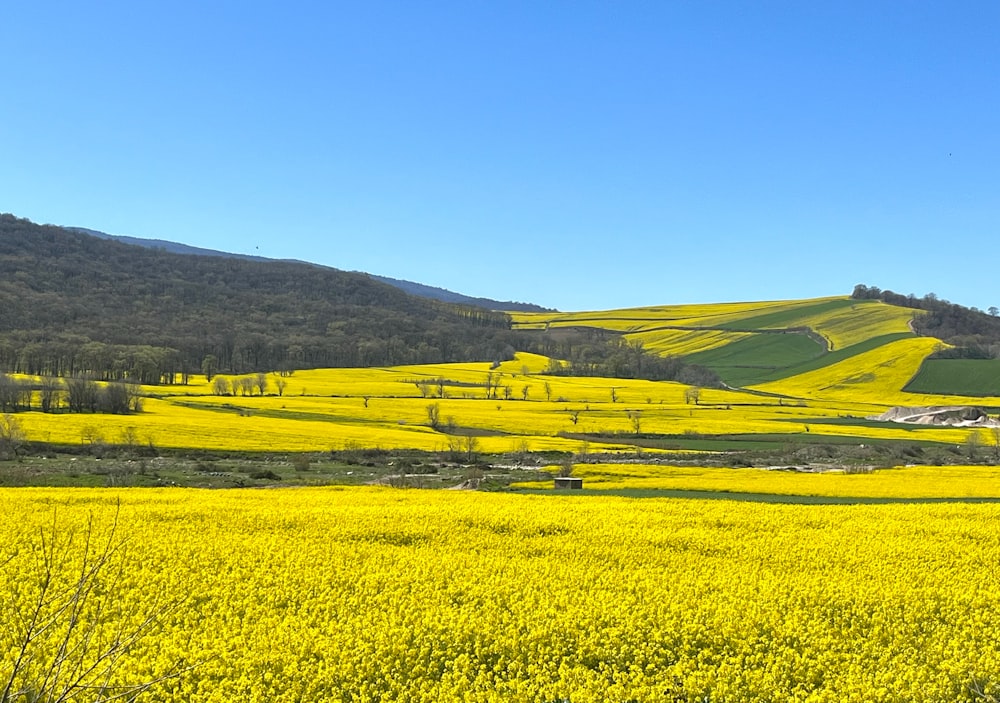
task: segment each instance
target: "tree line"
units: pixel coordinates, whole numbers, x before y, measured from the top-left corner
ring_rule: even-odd
[[[553,361],[546,370],[548,374],[662,381],[676,381],[694,386],[721,387],[722,381],[716,372],[705,367],[687,363],[679,356],[662,356],[646,350],[642,342],[637,340],[628,340],[616,333],[594,328],[563,328],[556,331],[538,332],[526,331],[530,340],[524,349],[567,362]]]
[[[933,292],[918,298],[914,294],[904,295],[860,284],[853,289],[852,298],[880,300],[888,304],[920,310],[924,313],[914,316],[912,327],[918,335],[938,338],[950,344],[953,348],[940,350],[933,355],[938,358],[1000,358],[1000,309],[992,307],[985,312],[976,308],[962,306],[937,297]]]
[[[59,412],[126,414],[142,411],[142,404],[139,388],[136,384],[119,382],[101,384],[90,378],[78,377],[67,378],[43,377],[38,380],[19,380],[0,372],[0,413],[15,413],[35,410],[47,413]]]

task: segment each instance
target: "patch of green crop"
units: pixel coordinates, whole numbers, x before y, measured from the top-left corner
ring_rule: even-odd
[[[908,392],[948,395],[979,396],[1000,396],[1000,359],[928,359],[921,366],[919,371],[904,389]]]
[[[826,351],[815,339],[803,333],[760,333],[736,341],[729,344],[685,357],[686,362],[707,367],[717,372],[728,385],[736,387],[756,384],[771,380],[778,370],[800,365],[823,357]]]
[[[732,321],[718,325],[718,328],[738,330],[751,330],[782,329],[802,326],[802,320],[810,317],[852,307],[857,301],[847,298],[838,298],[804,306]]]
[[[911,333],[893,333],[875,337],[839,350],[825,353],[815,358],[796,365],[778,369],[760,382],[774,381],[817,370],[824,367],[873,350],[886,344],[902,339],[915,336]]]
[[[816,351],[819,346],[812,338],[804,334],[785,334],[761,333],[718,348],[686,356],[685,360],[689,363],[702,365],[715,370],[726,383],[733,387],[749,386],[775,381],[813,371],[867,352],[900,339],[912,337],[912,333],[897,333],[882,335],[834,352]]]

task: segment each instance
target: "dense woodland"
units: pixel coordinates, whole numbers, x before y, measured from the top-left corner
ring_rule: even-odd
[[[988,312],[951,303],[931,293],[919,298],[911,294],[906,296],[886,290],[859,284],[852,293],[852,298],[880,300],[889,304],[921,310],[924,314],[916,315],[913,321],[914,331],[923,336],[935,337],[949,343],[954,348],[942,349],[934,355],[938,358],[1000,358],[1000,310],[993,306]]]
[[[413,295],[449,303],[504,311],[543,312],[551,310],[535,304],[511,301],[498,301],[493,299],[468,296],[441,288],[414,282],[386,277],[367,273],[373,279],[393,286]],[[212,250],[159,239],[147,239],[118,235],[111,235],[95,230],[70,226],[69,230],[133,245],[188,255],[201,255],[252,260],[266,262],[275,260],[264,257]]]
[[[238,373],[289,368],[383,365],[497,359],[510,352],[515,337],[507,315],[473,307],[450,305],[415,297],[363,275],[298,263],[181,255],[109,241],[56,227],[42,226],[8,215],[0,215],[0,370],[54,376],[88,375],[153,383],[201,371],[207,358],[212,371]]]
[[[621,342],[618,336],[583,332],[556,335],[512,330],[509,315],[479,307],[450,304],[414,296],[360,273],[351,273],[304,263],[187,255],[126,244],[59,227],[43,226],[9,215],[0,215],[0,372],[150,384],[184,382],[190,374],[245,373],[327,367],[387,366],[404,364],[508,360],[518,350],[541,353],[571,361],[560,369],[564,373],[672,380],[693,373],[680,360],[662,358]]]

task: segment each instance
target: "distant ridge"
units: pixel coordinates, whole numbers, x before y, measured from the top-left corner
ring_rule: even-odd
[[[123,235],[113,235],[87,228],[66,226],[63,229],[104,239],[142,247],[156,249],[176,254],[210,256],[244,259],[258,261],[270,261],[275,260],[263,257],[233,253],[197,247],[171,241],[156,239],[147,239]]]
[[[542,307],[536,304],[510,301],[497,301],[492,299],[467,296],[444,289],[413,282],[385,277],[372,274],[368,274],[372,279],[391,285],[411,294],[444,302],[475,306],[500,311],[523,312],[555,312],[555,309]]]
[[[426,285],[415,282],[364,273],[373,279],[392,286],[416,296],[456,304],[474,306],[499,311],[534,312],[551,312],[555,310],[530,303],[507,301],[499,301],[487,298],[471,297],[445,289]],[[63,229],[108,240],[165,251],[176,254],[234,258],[264,262],[277,260],[271,258],[227,252],[192,246],[176,242],[157,239],[147,239],[123,235],[113,235],[91,229],[80,227],[63,227]],[[299,260],[281,259],[280,261],[299,263],[306,263],[316,266],[321,265]]]

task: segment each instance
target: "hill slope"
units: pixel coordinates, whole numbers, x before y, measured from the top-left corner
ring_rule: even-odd
[[[535,304],[511,301],[499,301],[487,298],[475,297],[468,296],[445,289],[426,285],[414,282],[386,277],[372,274],[368,274],[374,279],[398,288],[410,294],[450,303],[480,307],[492,310],[511,312],[548,312],[552,310]]]
[[[620,332],[630,342],[661,354],[682,356],[686,361],[714,370],[729,386],[746,386],[775,381],[817,369],[905,337],[913,337],[910,322],[919,311],[872,300],[856,300],[845,296],[808,300],[668,306],[597,312],[513,315],[516,328],[545,329],[589,328]]]
[[[413,296],[369,276],[298,262],[228,256],[186,248],[183,254],[164,250],[149,239],[140,247],[79,230],[40,226],[5,214],[0,217],[0,371],[68,375],[89,371],[106,378],[128,377],[150,382],[206,369],[239,373],[275,369],[370,366],[509,359],[517,349],[571,362],[551,364],[550,374],[674,380],[701,386],[726,385],[798,397],[856,397],[860,385],[879,394],[926,388],[940,394],[993,394],[993,384],[979,389],[986,362],[969,371],[969,362],[935,363],[931,383],[917,378],[925,359],[951,347],[928,335],[917,344],[906,344],[931,323],[970,317],[934,301],[923,309],[870,297],[844,296],[807,300],[667,306],[591,312],[514,312],[508,315],[473,307],[456,306]],[[984,349],[982,330],[996,321],[976,312],[977,340]],[[900,360],[888,384],[879,370]],[[864,365],[877,359],[878,370]]]
[[[93,371],[105,376],[126,374],[148,381],[162,375],[197,371],[206,357],[213,357],[219,369],[241,372],[292,367],[352,366],[496,359],[509,351],[513,338],[506,315],[418,298],[364,275],[301,263],[185,255],[106,240],[57,227],[41,226],[10,215],[0,215],[0,370],[60,374]]]
[[[491,310],[531,312],[543,312],[551,310],[535,304],[509,301],[499,301],[487,298],[468,296],[445,289],[414,282],[377,275],[368,273],[371,278],[390,285],[410,294],[443,302],[480,307]],[[179,254],[223,257],[265,262],[278,260],[255,256],[218,251],[160,239],[148,239],[119,235],[112,235],[95,230],[78,227],[66,227],[67,230],[128,244]],[[285,262],[310,263],[290,260],[280,260]]]

